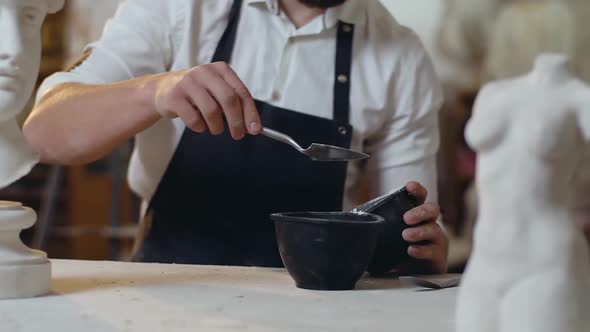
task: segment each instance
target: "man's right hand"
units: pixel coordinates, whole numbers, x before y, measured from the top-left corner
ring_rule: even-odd
[[[207,131],[214,135],[220,135],[224,129],[224,118],[226,118],[232,137],[237,140],[243,138],[247,133],[255,135],[259,133],[262,129],[261,121],[253,99],[248,89],[228,64],[223,61],[199,66],[185,70],[160,74],[155,76],[153,81],[155,90],[153,104],[155,109],[162,117],[171,118],[179,117],[192,131],[201,133]]]

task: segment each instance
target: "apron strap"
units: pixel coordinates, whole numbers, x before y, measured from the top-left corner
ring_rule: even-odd
[[[333,95],[333,119],[342,124],[349,124],[350,108],[350,90],[351,68],[353,52],[354,25],[339,21],[338,26],[336,45],[335,68],[335,73]],[[222,61],[230,64],[237,33],[239,20],[242,4],[242,0],[234,0],[233,4],[229,13],[228,24],[213,55],[212,62]]]
[[[223,62],[230,63],[236,38],[239,20],[240,12],[241,12],[242,0],[234,0],[229,15],[228,20],[228,24],[218,44],[214,54],[211,62]]]
[[[349,124],[350,104],[350,87],[351,69],[353,53],[353,47],[354,25],[345,23],[340,21],[338,26],[335,65],[335,70],[333,110],[333,117],[335,121],[345,124]]]

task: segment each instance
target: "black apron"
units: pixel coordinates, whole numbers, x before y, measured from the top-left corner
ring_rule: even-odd
[[[341,211],[347,162],[316,162],[299,153],[291,147],[262,136],[247,136],[239,141],[233,140],[227,130],[218,137],[208,133],[198,134],[186,128],[168,167],[150,203],[147,214],[150,218],[149,228],[135,255],[135,260],[147,262],[219,265],[281,267],[282,263],[278,252],[273,225],[269,217],[271,213],[293,211]],[[350,148],[352,128],[349,124],[349,104],[350,76],[354,26],[339,22],[337,37],[336,68],[334,82],[334,121],[279,108],[260,101],[255,101],[263,126],[287,133],[303,146],[316,142]],[[230,63],[242,5],[242,0],[235,0],[231,10],[228,25],[218,45],[212,60]]]

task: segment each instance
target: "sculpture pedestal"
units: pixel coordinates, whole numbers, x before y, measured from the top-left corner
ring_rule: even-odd
[[[21,231],[33,226],[37,217],[35,211],[16,202],[0,202],[0,299],[33,297],[46,294],[51,290],[51,265],[45,253],[36,250],[32,250],[22,243],[19,236]]]

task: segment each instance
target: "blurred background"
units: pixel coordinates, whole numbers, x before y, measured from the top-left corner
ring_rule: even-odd
[[[473,225],[477,214],[477,199],[473,182],[476,157],[466,144],[463,135],[463,129],[470,116],[473,103],[481,87],[488,81],[518,76],[530,70],[535,56],[543,52],[561,52],[569,55],[575,71],[584,80],[590,79],[590,0],[381,0],[398,21],[417,32],[430,54],[446,93],[446,102],[440,114],[441,124],[441,148],[439,154],[439,195],[445,224],[451,237],[450,263],[452,271],[461,271],[469,255]],[[46,250],[51,258],[126,260],[132,247],[139,215],[139,201],[126,184],[127,163],[133,142],[128,142],[109,157],[89,165],[72,167],[56,167],[38,165],[29,175],[0,192],[0,200],[20,201],[36,210],[40,216],[34,228],[26,231],[21,236],[30,247]],[[43,57],[39,82],[52,73],[66,67],[80,57],[85,46],[99,37],[104,25],[117,9],[118,0],[66,0],[66,8],[57,14],[48,17],[43,28]]]

